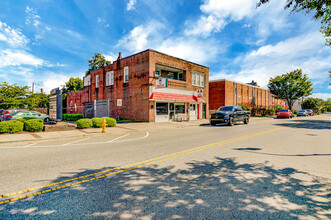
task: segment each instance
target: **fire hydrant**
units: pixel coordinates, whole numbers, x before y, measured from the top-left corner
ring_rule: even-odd
[[[103,121],[101,125],[102,127],[102,133],[105,133],[106,132],[106,128],[107,124],[105,119],[103,119]]]

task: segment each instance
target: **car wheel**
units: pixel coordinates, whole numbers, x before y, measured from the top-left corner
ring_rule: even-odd
[[[49,118],[45,118],[44,121],[44,122],[48,123],[46,122],[49,122]]]
[[[249,122],[249,117],[247,115],[244,120],[244,124],[248,124]]]
[[[214,122],[210,122],[211,126],[215,126],[217,124]]]
[[[229,126],[233,126],[234,125],[234,121],[233,117],[230,117],[229,120],[228,124]]]

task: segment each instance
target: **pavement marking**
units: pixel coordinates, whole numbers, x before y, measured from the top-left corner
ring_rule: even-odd
[[[201,151],[213,148],[227,144],[246,139],[264,134],[265,134],[280,130],[297,125],[303,124],[312,121],[313,120],[302,122],[272,129],[238,137],[218,142],[198,147],[179,152],[151,159],[136,163],[118,167],[78,177],[50,184],[21,191],[16,192],[4,195],[0,195],[0,198],[3,198],[32,191],[64,183],[84,178],[104,173],[120,169],[127,167],[131,167],[126,169],[106,174],[89,179],[76,182],[65,185],[34,193],[27,195],[6,200],[0,201],[0,205],[3,204],[22,199],[48,192],[53,191],[71,186],[91,181],[113,175],[127,171],[136,169],[168,160],[180,157]]]
[[[24,148],[36,145],[38,143],[34,143],[30,144],[27,145],[21,147]]]
[[[146,135],[143,137],[130,139],[117,141],[115,142],[122,142],[136,140],[144,139],[148,137],[149,136],[149,132],[147,131],[146,130]]]
[[[90,139],[91,138],[84,138],[86,139],[82,139],[74,141],[64,144],[60,145],[63,146],[65,146],[70,145],[74,143],[78,143],[78,142]]]
[[[110,143],[115,141],[119,139],[129,135],[131,133],[127,133],[129,134],[126,134],[111,140],[106,142],[106,143]]]

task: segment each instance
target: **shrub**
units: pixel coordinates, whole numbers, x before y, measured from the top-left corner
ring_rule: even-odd
[[[83,118],[83,115],[81,114],[63,114],[63,120],[68,121],[76,121]]]
[[[100,128],[103,120],[102,118],[92,118],[93,127],[99,128],[99,126]]]
[[[293,114],[297,115],[299,113],[297,112],[299,111],[295,110],[294,109]]]
[[[39,132],[43,130],[44,126],[43,121],[40,119],[32,119],[24,121],[24,130],[32,132]]]
[[[272,108],[268,108],[266,109],[267,115],[274,115],[275,114],[275,110]]]
[[[0,122],[0,133],[13,133],[21,131],[23,131],[24,123],[20,121],[14,120],[15,121],[10,121]]]
[[[106,119],[107,127],[112,127],[116,126],[117,123],[115,119],[113,118],[107,117],[103,117],[102,120],[105,119]]]
[[[77,128],[81,129],[85,128],[89,128],[92,127],[93,124],[91,119],[79,119],[78,121],[77,119],[76,125],[77,123]]]
[[[250,104],[246,103],[242,103],[240,106],[244,109],[243,110],[249,111],[253,108],[252,107]]]

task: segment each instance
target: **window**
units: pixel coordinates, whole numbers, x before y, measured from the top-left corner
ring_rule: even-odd
[[[70,101],[70,111],[73,111],[73,103],[74,102]]]
[[[200,76],[201,75],[197,74],[197,80],[196,85],[200,86],[198,85],[200,85]]]
[[[243,87],[241,85],[241,97],[243,94]]]
[[[205,76],[201,74],[200,77],[200,86],[204,87],[205,85]]]
[[[192,84],[195,85],[196,85],[196,73],[192,73]]]
[[[129,81],[129,67],[127,66],[128,67],[124,67],[124,83],[128,83]]]
[[[196,73],[192,73],[192,85],[204,87],[205,85],[205,75],[203,74]]]
[[[158,70],[156,70],[155,73],[155,77],[160,77],[161,75],[160,71]]]
[[[109,86],[114,84],[114,75],[113,71],[109,71],[111,72],[107,72],[106,77],[106,86]]]
[[[247,101],[249,98],[249,90],[247,86]]]
[[[114,71],[111,71],[110,74],[110,85],[114,85]]]
[[[98,88],[99,86],[99,75],[96,75],[95,78],[95,82],[96,80],[95,84],[95,88]]]

